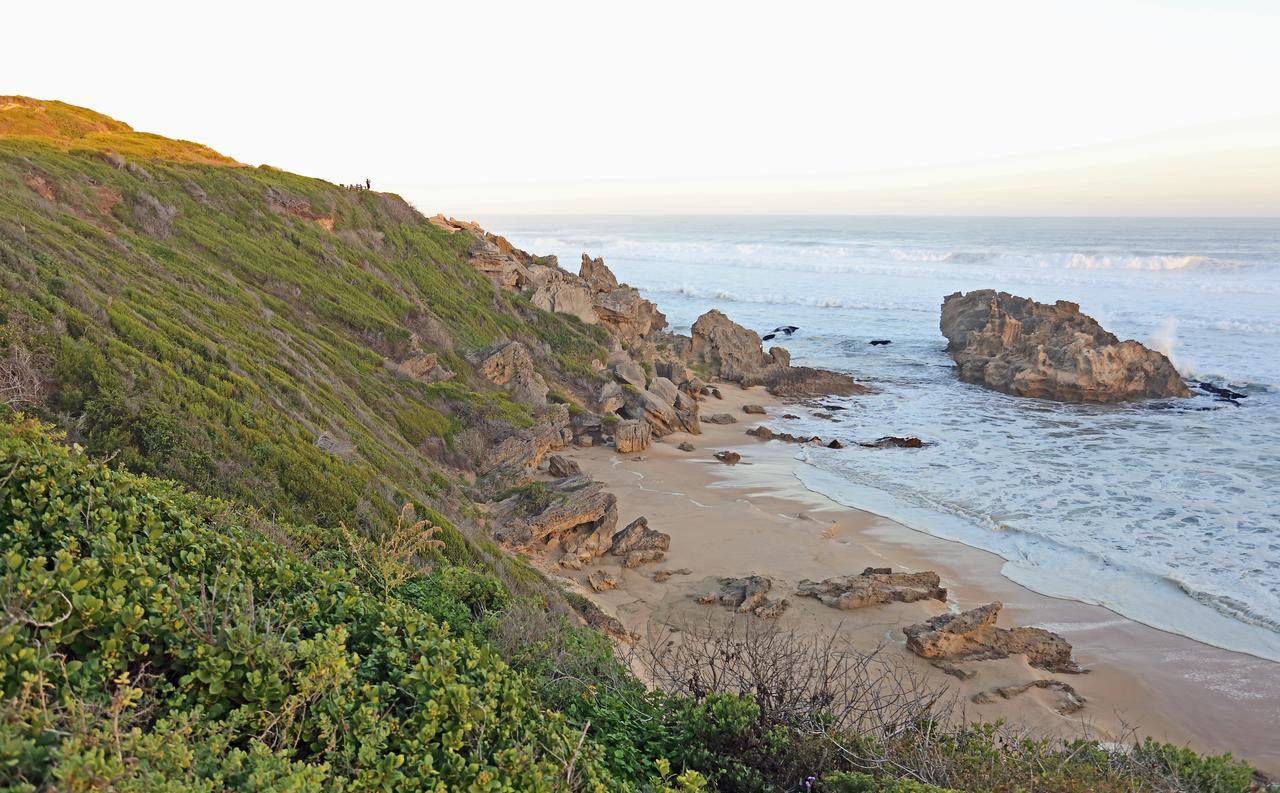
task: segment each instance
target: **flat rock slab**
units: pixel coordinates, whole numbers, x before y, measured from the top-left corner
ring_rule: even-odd
[[[819,581],[803,580],[798,584],[797,595],[816,598],[828,606],[844,610],[850,610],[887,603],[898,602],[907,603],[930,599],[946,602],[947,590],[941,587],[939,577],[935,572],[894,573],[888,568],[868,568],[860,574],[834,577]]]

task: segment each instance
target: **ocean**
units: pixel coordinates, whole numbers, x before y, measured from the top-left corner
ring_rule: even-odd
[[[919,436],[933,445],[918,450],[803,448],[797,452],[796,476],[804,486],[838,501],[1002,556],[1005,576],[1041,593],[1099,604],[1137,621],[1221,647],[1280,661],[1280,219],[1068,219],[851,217],[519,217],[483,218],[484,225],[527,251],[558,255],[561,265],[576,272],[582,252],[603,257],[615,273],[661,307],[674,329],[685,333],[699,315],[713,307],[763,334],[782,324],[801,328],[784,343],[796,362],[848,371],[879,392],[842,401],[834,423],[799,410],[800,420],[770,422],[776,429],[857,442],[888,435]],[[940,304],[948,293],[991,287],[1041,301],[1070,300],[1121,338],[1134,338],[1167,353],[1184,376],[1246,393],[1236,406],[1203,393],[1191,399],[1113,406],[1070,405],[1008,396],[958,381],[938,327]],[[870,346],[870,339],[891,339],[891,345]]]

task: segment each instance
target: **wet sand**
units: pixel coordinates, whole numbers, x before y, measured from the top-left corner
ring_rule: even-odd
[[[1002,559],[992,554],[916,531],[870,513],[845,507],[805,488],[795,476],[797,446],[777,441],[761,442],[744,432],[769,417],[743,414],[744,403],[762,404],[773,414],[794,411],[760,389],[742,390],[732,385],[721,388],[724,398],[703,403],[703,416],[724,412],[739,420],[729,425],[702,424],[702,435],[675,434],[661,439],[641,455],[619,455],[606,446],[565,451],[618,496],[620,526],[643,514],[654,528],[672,535],[666,560],[627,571],[608,555],[581,572],[556,570],[637,635],[645,635],[654,623],[676,624],[727,608],[696,604],[694,597],[715,588],[717,577],[769,576],[774,582],[771,596],[789,599],[779,625],[826,632],[837,630],[860,650],[875,647],[959,693],[969,719],[1002,720],[1062,736],[1086,732],[1103,740],[1122,740],[1136,733],[1214,753],[1230,751],[1271,775],[1280,773],[1280,664],[1216,648],[1136,623],[1098,606],[1039,595],[1001,576]],[[945,611],[969,609],[995,600],[1003,602],[999,626],[1040,626],[1059,633],[1071,643],[1086,674],[1056,674],[1033,668],[1022,658],[960,663],[977,674],[971,680],[957,680],[906,650],[902,627]],[[793,594],[798,581],[858,573],[868,566],[939,573],[950,602],[891,603],[845,612]],[[986,704],[973,704],[969,698],[980,691],[1049,677],[1069,684],[1087,701],[1082,711],[1066,716],[1056,711],[1057,693],[1039,689]],[[618,575],[623,584],[613,592],[595,593],[586,584],[587,572],[601,568]],[[717,450],[738,450],[742,462],[730,467],[713,458]],[[903,449],[847,449],[846,454],[912,453]],[[656,583],[655,571],[689,569]],[[692,453],[677,450],[683,440],[697,447]]]

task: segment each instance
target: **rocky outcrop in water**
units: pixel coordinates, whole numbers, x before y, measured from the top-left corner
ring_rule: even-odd
[[[1078,304],[1062,301],[1050,305],[992,290],[947,295],[942,306],[940,325],[961,380],[1013,395],[1072,402],[1110,402],[1188,396],[1189,392],[1169,358],[1134,341],[1121,341],[1079,310]]]
[[[924,658],[952,660],[982,660],[1003,658],[1018,654],[1025,655],[1031,665],[1051,671],[1078,672],[1079,668],[1072,658],[1072,646],[1061,636],[1039,628],[1021,627],[1008,629],[995,626],[1002,606],[1000,602],[995,602],[958,614],[942,614],[923,623],[904,627],[908,649]]]
[[[888,568],[868,568],[858,575],[832,577],[821,581],[801,580],[796,595],[815,598],[833,608],[848,610],[895,602],[909,603],[928,599],[947,601],[947,589],[940,587],[940,577],[935,572],[894,573]]]

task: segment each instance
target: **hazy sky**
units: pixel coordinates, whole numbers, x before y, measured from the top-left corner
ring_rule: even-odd
[[[1001,214],[1280,214],[1280,2],[1123,0],[816,3],[683,2],[407,3],[74,3],[42,0],[8,4],[0,59],[0,91],[85,104],[148,131],[197,140],[247,163],[264,163],[341,182],[372,178],[376,187],[402,192],[423,210],[470,217],[501,212],[811,212]]]

